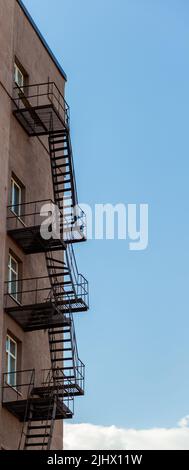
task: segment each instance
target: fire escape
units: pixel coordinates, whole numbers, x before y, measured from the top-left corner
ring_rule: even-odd
[[[55,420],[72,418],[73,412],[74,397],[84,395],[85,366],[79,358],[73,316],[74,312],[88,311],[88,282],[78,270],[74,252],[73,244],[86,240],[86,230],[85,215],[78,205],[69,123],[69,108],[64,98],[54,83],[31,85],[23,88],[15,87],[13,98],[13,112],[15,116],[30,137],[47,136],[51,166],[54,200],[34,201],[21,204],[18,212],[19,216],[12,212],[11,206],[8,207],[7,228],[8,233],[26,255],[31,254],[44,253],[47,270],[47,276],[25,279],[21,278],[12,287],[10,282],[6,282],[5,303],[5,310],[21,327],[26,332],[47,329],[51,364],[51,369],[40,371],[32,370],[16,371],[16,373],[4,374],[3,391],[3,405],[23,423],[19,445],[19,449],[50,449],[52,439]],[[43,219],[42,210],[46,204],[50,205],[52,213],[56,206],[59,210],[60,233],[46,240],[42,235],[41,226]]]

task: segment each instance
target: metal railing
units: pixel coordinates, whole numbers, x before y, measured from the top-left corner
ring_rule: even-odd
[[[20,306],[21,310],[25,306],[33,306],[39,304],[45,304],[50,302],[54,303],[57,309],[63,306],[66,311],[70,309],[71,302],[75,301],[77,304],[77,299],[82,299],[88,306],[88,281],[81,275],[79,274],[78,283],[73,285],[75,293],[71,294],[68,294],[61,284],[61,280],[57,280],[65,276],[63,272],[55,274],[57,281],[56,291],[50,284],[49,276],[36,277],[30,278],[22,278],[12,281],[5,281],[5,308],[10,308],[15,306]],[[66,287],[72,286],[71,279],[70,282]]]
[[[34,108],[34,109],[47,106],[53,106],[55,110],[61,118],[68,128],[69,127],[70,121],[70,112],[68,104],[65,99],[63,95],[60,91],[55,83],[48,81],[49,82],[27,85],[20,87],[17,84],[13,89],[13,95],[12,99],[16,106],[16,108],[20,110]]]
[[[43,277],[25,278],[20,278],[14,281],[5,281],[5,308],[7,308],[15,305],[15,302],[19,306],[23,307],[25,305],[32,305],[41,304],[46,302],[50,300],[52,296],[51,292],[51,288],[48,275]]]
[[[42,375],[41,380],[41,387],[43,388],[44,392],[50,390],[48,391],[52,390],[55,395],[57,395],[58,400],[63,403],[64,407],[68,409],[73,415],[74,413],[74,404],[73,385],[70,380],[66,378],[61,370],[57,368],[55,372],[51,369],[44,369],[41,371]],[[68,384],[69,384],[69,388],[68,389],[64,386]]]
[[[70,316],[71,324],[71,340],[73,347],[73,359],[75,376],[75,380],[76,382],[83,391],[85,390],[85,367],[84,363],[80,360],[78,352],[77,342],[75,328],[72,312],[68,315]],[[71,370],[68,369],[67,372],[71,374]]]
[[[2,402],[5,403],[11,401],[17,401],[21,399],[28,399],[28,390],[31,391],[34,386],[35,380],[35,369],[29,369],[27,370],[17,370],[13,372],[9,372],[3,373],[2,396]]]
[[[52,199],[44,199],[46,200],[35,201],[9,205],[7,208],[8,213],[7,220],[7,230],[9,231],[18,229],[38,227],[43,223],[43,226],[41,230],[41,237],[43,234],[43,227],[49,229],[50,224],[47,218],[52,217],[53,224],[52,227],[52,238],[58,238],[63,241],[72,243],[74,240],[86,238],[86,216],[83,210],[78,206],[71,211],[69,216],[64,214],[54,202]],[[49,205],[49,214],[45,211],[44,213],[45,205]],[[47,224],[45,226],[45,219],[47,220]]]
[[[54,388],[54,392],[59,400],[64,406],[67,411],[71,411],[71,413],[74,413],[74,404],[73,387],[71,383],[68,392],[64,393],[62,399],[58,397],[58,392],[62,386],[64,390],[64,384],[68,383],[68,379],[63,377],[63,386],[58,378],[55,383],[51,380],[52,374],[52,369],[46,370],[47,373],[44,376],[45,370],[39,370],[37,374],[35,369],[30,369],[26,370],[21,370],[7,373],[3,373],[2,396],[2,404],[18,401],[26,400],[25,419],[28,413],[29,401],[32,394],[33,393],[37,395],[39,391],[39,389],[43,388],[43,393],[47,393],[47,395],[51,396]],[[10,375],[15,377],[15,386],[9,384],[8,379]]]

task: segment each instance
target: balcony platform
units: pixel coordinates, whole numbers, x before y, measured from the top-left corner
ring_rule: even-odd
[[[43,253],[51,251],[56,251],[66,249],[66,244],[60,239],[54,239],[52,238],[48,240],[43,239],[40,234],[40,226],[34,226],[32,227],[27,227],[19,228],[7,231],[8,235],[13,239],[24,252],[26,254],[32,254]]]
[[[53,128],[53,132],[61,131],[66,128],[64,121],[60,117],[52,103],[48,105],[29,108],[22,108],[14,110],[13,113],[21,125],[30,137],[35,136],[40,136],[49,135]]]
[[[82,396],[84,395],[84,391],[77,382],[74,382],[74,381],[70,379],[70,383],[65,383],[61,386],[60,387],[57,392],[57,395],[59,398],[68,397],[70,396],[70,391],[72,396]],[[44,387],[40,387],[35,389],[37,395],[43,396],[46,393]],[[57,390],[57,387],[56,386],[52,386],[50,387],[49,387],[51,391],[56,390]]]
[[[22,87],[16,86],[14,89],[12,101],[13,101],[14,105],[13,113],[21,125],[29,136],[40,136],[49,135],[51,131],[58,132],[64,130],[69,129],[69,107],[60,91],[54,82],[50,82],[46,83],[34,84]]]
[[[49,397],[34,397],[30,398],[30,402],[31,402],[34,408],[34,414],[31,421],[43,421],[47,420],[50,414],[52,406],[52,404],[50,409],[49,402]],[[25,416],[27,404],[27,399],[19,399],[15,401],[5,402],[3,403],[3,407],[5,408],[22,422],[29,420],[29,416]],[[55,420],[70,419],[73,417],[73,413],[62,401],[58,399],[57,403],[56,415]]]
[[[46,329],[63,326],[67,320],[64,319],[63,311],[59,313],[51,301],[47,303],[38,304],[31,306],[32,305],[17,306],[13,307],[5,308],[5,312],[9,314],[19,325],[25,332]]]
[[[11,316],[19,325],[26,332],[51,328],[60,327],[65,324],[64,314],[68,313],[69,309],[74,313],[88,310],[87,306],[82,299],[75,300],[73,299],[70,301],[59,302],[59,307],[57,308],[53,302],[49,300],[45,302],[33,304],[25,305],[19,304],[15,301],[13,306],[5,306],[5,312]]]
[[[7,233],[18,245],[24,252],[26,254],[43,253],[51,251],[65,250],[68,244],[76,243],[86,241],[86,221],[84,212],[77,206],[78,216],[73,223],[73,217],[64,217],[63,212],[59,212],[55,221],[54,230],[50,239],[46,240],[41,234],[42,229],[45,229],[48,233],[49,225],[45,228],[45,219],[48,214],[43,215],[43,208],[48,206],[52,214],[57,214],[57,208],[52,199],[45,199],[47,200],[34,201],[7,207]]]

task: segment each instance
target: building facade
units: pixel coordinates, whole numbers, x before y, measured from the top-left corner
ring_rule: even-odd
[[[0,449],[20,449],[33,450],[63,449],[63,421],[73,417],[73,407],[75,396],[84,395],[84,363],[79,359],[74,324],[74,314],[88,310],[88,284],[85,278],[78,272],[73,245],[86,240],[84,213],[78,205],[70,131],[69,107],[64,98],[65,83],[67,79],[65,74],[20,0],[0,0],[0,141],[1,145],[0,162],[0,211],[1,215],[0,234],[0,358],[1,380],[0,429]]]

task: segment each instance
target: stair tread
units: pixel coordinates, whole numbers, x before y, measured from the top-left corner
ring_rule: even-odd
[[[56,162],[62,159],[64,160],[68,159],[68,155],[66,155],[62,154],[64,155],[55,156],[51,156],[51,162],[56,164]],[[69,164],[69,160],[67,163],[68,164]],[[65,161],[63,162],[66,163]]]
[[[70,348],[59,348],[55,350],[52,350],[52,352],[62,352],[71,351],[74,349]]]
[[[69,361],[73,361],[73,357],[69,358],[67,358],[63,357],[65,358],[60,357],[62,358],[52,358],[51,361],[54,362],[67,361],[71,360]]]
[[[60,188],[62,189],[55,190],[54,193],[56,194],[60,194],[71,190],[71,188]]]
[[[49,341],[50,344],[54,344],[60,342],[60,340],[53,340]],[[66,342],[70,341],[70,339],[64,339],[64,342]]]
[[[35,425],[37,426],[32,425],[30,427],[29,425],[29,430],[31,430],[35,429],[33,430],[38,429],[46,429],[51,427],[51,425]]]
[[[68,166],[69,163],[65,163],[65,164],[56,165],[56,168],[62,168]]]
[[[71,331],[69,329],[65,330],[61,330],[63,329],[55,331],[54,330],[51,334],[49,331],[49,335],[60,334],[66,333]]]
[[[56,183],[56,186],[62,185],[67,183],[71,182],[71,179],[66,180],[65,178],[63,181],[60,181]]]
[[[41,434],[43,433],[39,434],[41,433],[37,434],[26,434],[26,438],[28,439],[29,438],[33,439],[31,438],[40,438],[38,437],[42,438],[41,437],[43,438],[50,437],[50,434],[49,433]]]
[[[57,140],[54,138],[50,138],[49,141],[51,145],[54,144],[62,144],[66,142],[67,140],[65,138]]]
[[[52,150],[53,154],[55,152],[61,151],[68,150],[68,146],[66,145],[67,146],[59,147],[54,147]],[[63,142],[58,142],[61,143],[65,143]],[[57,141],[56,144],[58,143]]]
[[[65,267],[65,262],[61,260],[49,257],[50,256],[46,256],[47,261],[48,260],[52,260],[51,261],[63,264]]]
[[[27,447],[42,446],[46,446],[49,444],[46,442],[41,442],[37,443],[28,443],[24,446]]]

